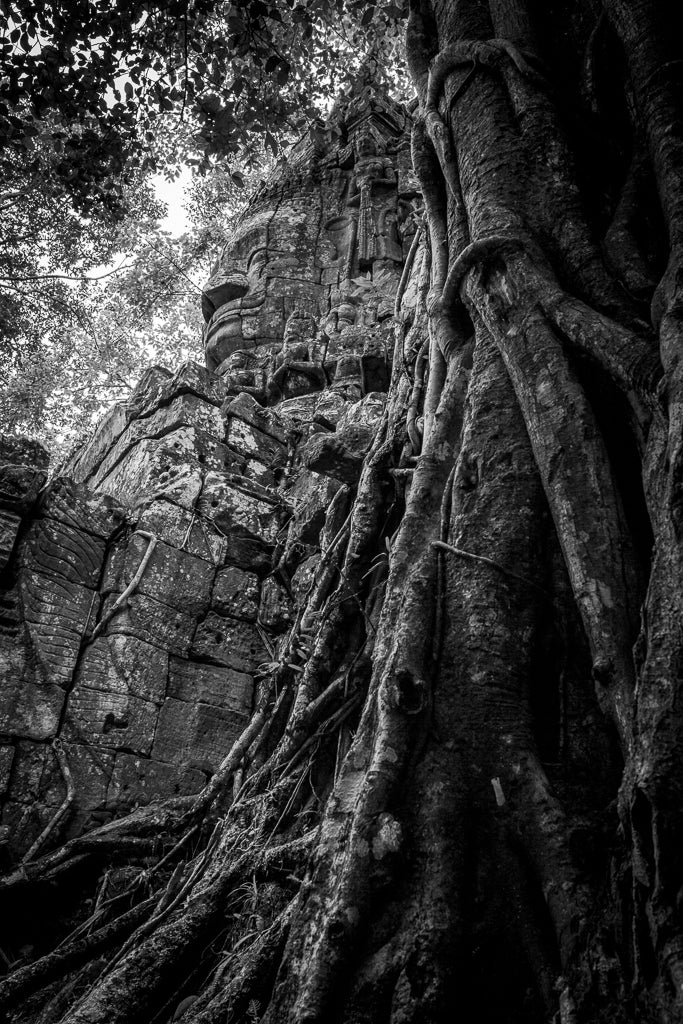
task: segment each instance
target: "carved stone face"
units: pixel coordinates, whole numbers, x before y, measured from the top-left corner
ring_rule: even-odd
[[[202,307],[207,324],[205,350],[208,369],[214,370],[236,350],[271,346],[274,352],[280,348],[287,319],[296,306],[317,314],[322,289],[319,283],[320,270],[316,255],[320,234],[320,192],[313,195],[294,197],[247,215],[239,224],[228,241],[203,291]]]

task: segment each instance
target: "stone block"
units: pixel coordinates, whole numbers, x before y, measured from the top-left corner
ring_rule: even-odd
[[[185,394],[191,394],[214,406],[220,406],[225,397],[225,389],[222,381],[202,365],[192,360],[184,362],[172,377],[160,385],[158,392],[158,404],[167,404],[175,397]]]
[[[258,630],[254,624],[236,619],[224,618],[214,612],[209,612],[205,620],[198,625],[191,650],[192,657],[205,658],[250,674],[254,673],[258,665],[270,659]]]
[[[56,735],[65,698],[64,689],[55,683],[36,680],[28,671],[25,653],[21,646],[15,643],[10,648],[0,649],[0,733],[39,741],[49,739]]]
[[[167,405],[161,406],[150,414],[132,421],[103,460],[92,480],[93,486],[98,487],[129,452],[143,441],[165,439],[174,434],[178,436],[168,440],[167,445],[177,450],[186,445],[183,428],[191,427],[218,441],[223,441],[224,428],[222,418],[218,409],[194,395],[188,394],[176,397]],[[193,447],[192,454],[197,454]]]
[[[220,564],[224,561],[227,543],[226,538],[215,529],[212,523],[201,518],[193,512],[165,499],[159,499],[153,501],[141,511],[137,524],[138,529],[155,533],[161,541],[177,549],[181,549],[214,565]]]
[[[99,423],[93,436],[70,456],[62,467],[63,474],[79,483],[84,483],[88,481],[99,467],[102,461],[126,428],[131,418],[129,408],[126,403],[118,403],[113,406]]]
[[[222,441],[224,429],[221,415],[215,407],[193,394],[183,394],[173,399],[168,406],[163,406],[147,416],[134,420],[126,428],[92,477],[92,485],[98,487],[141,441],[166,439],[166,447],[177,451],[187,451],[198,457],[195,435],[188,432],[185,428],[193,428],[216,441]],[[189,445],[189,436],[194,441]]]
[[[346,410],[348,403],[339,393],[328,390],[319,395],[314,411],[312,419],[317,423],[327,427],[329,429],[334,429],[337,423]]]
[[[267,543],[274,543],[283,518],[283,509],[278,496],[274,491],[272,497],[263,489],[246,490],[248,483],[228,474],[207,473],[198,506],[199,513],[216,525],[220,532],[225,534],[234,527],[240,527]]]
[[[152,439],[142,441],[129,451],[108,474],[97,474],[97,489],[112,496],[125,505],[133,507],[157,497],[163,496],[189,509],[193,508],[202,488],[202,468],[195,452],[196,435],[193,427],[184,427],[159,440]]]
[[[248,723],[248,716],[221,707],[200,703],[189,705],[184,702],[168,699],[165,704],[160,715],[153,750],[154,759],[178,765],[183,765],[209,772],[214,772]]]
[[[359,480],[365,456],[371,448],[375,433],[375,428],[360,424],[349,424],[342,431],[338,423],[336,432],[328,434],[319,433],[309,438],[301,450],[302,463],[313,471],[350,485],[355,485]]]
[[[301,468],[297,474],[294,484],[287,492],[288,501],[295,507],[296,511],[289,529],[288,544],[298,541],[304,544],[318,546],[319,536],[324,526],[329,509],[342,484],[334,478]]]
[[[224,560],[229,564],[252,571],[260,576],[266,575],[271,572],[273,567],[272,560],[274,548],[273,544],[267,544],[240,526],[226,526],[225,540],[226,546]]]
[[[135,591],[150,597],[197,619],[202,618],[208,609],[215,570],[212,563],[158,540]],[[119,544],[111,553],[100,589],[103,594],[114,591],[121,594],[135,576],[147,552],[149,539],[133,532],[126,544]]]
[[[79,482],[89,482],[96,473],[105,458],[115,445],[130,423],[146,409],[154,408],[159,399],[162,387],[172,376],[169,370],[159,366],[153,366],[144,372],[128,401],[114,406],[100,422],[92,438],[87,443],[68,459],[63,468],[64,475],[73,478]]]
[[[9,797],[18,804],[24,804],[32,808],[40,808],[45,821],[49,820],[65,798],[66,786],[61,769],[51,745],[22,742],[17,744],[10,784]],[[65,743],[62,750],[73,781],[75,793],[74,800],[57,838],[63,839],[82,831],[92,812],[104,807],[115,756],[110,752],[82,744]]]
[[[246,572],[233,566],[220,570],[216,576],[211,597],[211,608],[220,615],[233,617],[255,622],[257,616],[259,604],[259,584],[258,577],[253,573]]]
[[[32,466],[5,464],[0,459],[0,508],[13,511],[18,514],[24,514],[35,504],[39,493],[47,478],[47,473]]]
[[[134,696],[128,692],[116,692],[94,689],[78,683],[70,694],[64,724],[64,735],[70,741],[107,749],[124,749],[140,754],[150,754],[159,712],[159,705]]]
[[[13,749],[14,753],[11,773],[9,781],[10,791],[10,796],[18,802],[33,803],[39,799],[41,783],[47,757],[52,756],[50,746],[45,743],[39,743],[26,740],[20,740]]]
[[[163,366],[151,366],[142,375],[128,400],[129,418],[132,419],[144,412],[156,408],[164,387],[173,377],[172,372]]]
[[[319,393],[306,394],[285,400],[278,405],[278,414],[289,430],[298,430],[302,424],[312,421],[315,415],[316,409],[321,397]]]
[[[225,419],[230,417],[239,419],[277,440],[286,447],[288,436],[287,427],[282,421],[277,411],[271,408],[262,406],[250,395],[243,393],[235,397],[229,399],[222,407],[221,411]]]
[[[196,619],[192,616],[159,601],[143,593],[136,592],[131,594],[126,603],[118,608],[112,618],[105,627],[105,636],[121,635],[136,637],[156,647],[181,656],[185,655],[189,647],[196,625]],[[114,592],[107,597],[101,611],[100,620],[106,616],[118,597],[118,593]]]
[[[247,479],[256,483],[260,486],[269,489],[274,489],[276,485],[275,473],[273,469],[265,464],[254,459],[248,459],[245,464],[242,473]]]
[[[77,530],[88,533],[106,541],[119,528],[125,517],[125,510],[109,496],[95,493],[88,487],[81,485],[66,477],[56,477],[51,482],[40,503],[39,511],[41,518],[51,519]]]
[[[169,657],[168,652],[132,636],[101,636],[85,648],[78,667],[77,678],[79,684],[89,689],[134,696],[143,700],[159,704],[164,700],[167,685]]]
[[[0,845],[5,848],[5,855],[16,861],[20,861],[37,837],[44,829],[54,814],[54,808],[37,802],[31,804],[19,803],[9,798],[4,804],[0,816]]]
[[[226,419],[226,441],[231,448],[246,458],[257,460],[272,469],[283,467],[286,463],[287,449],[282,443],[264,432],[238,418],[228,415]]]
[[[109,809],[119,812],[135,806],[143,806],[177,796],[191,795],[199,791],[206,781],[205,773],[186,766],[180,767],[152,759],[137,757],[128,753],[118,753],[116,757],[105,803]]]
[[[224,665],[217,665],[170,657],[167,697],[193,704],[199,702],[209,704],[247,715],[251,713],[253,698],[254,684],[252,676]]]
[[[98,585],[105,554],[105,541],[89,532],[74,527],[56,519],[42,518],[33,521],[28,529],[22,545],[20,563],[23,572],[35,572],[60,579],[73,584],[95,589]]]
[[[96,592],[70,580],[34,571],[28,562],[24,567],[19,579],[19,590],[24,619],[25,631],[38,679],[47,685],[55,683],[66,689],[71,681],[83,638],[89,630],[90,619],[94,609]]]

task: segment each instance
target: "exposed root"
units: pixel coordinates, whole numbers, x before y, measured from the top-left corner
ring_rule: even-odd
[[[75,798],[76,793],[74,782],[63,747],[62,741],[56,737],[51,744],[59,765],[66,787],[66,793],[64,799],[51,819],[23,857],[23,864],[35,859],[38,852],[45,844],[49,838],[66,816]]]

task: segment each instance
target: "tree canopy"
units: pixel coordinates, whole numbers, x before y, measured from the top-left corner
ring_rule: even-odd
[[[0,31],[0,298],[0,385],[4,401],[3,429],[45,433],[59,445],[81,434],[92,412],[125,393],[145,364],[190,353],[201,324],[191,298],[243,189],[301,133],[320,131],[320,118],[371,53],[376,68],[393,75],[402,62],[401,3],[376,6],[366,0],[225,3],[221,0],[120,4],[83,2],[39,4],[20,0],[2,3],[3,27]],[[182,167],[191,167],[198,180],[189,201],[194,213],[190,232],[184,239],[163,239],[159,225],[162,210],[149,183],[156,172],[176,178]],[[187,326],[178,333],[163,324],[164,317]]]

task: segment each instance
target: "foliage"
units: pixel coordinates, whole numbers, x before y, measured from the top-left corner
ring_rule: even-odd
[[[106,253],[114,269],[81,281],[38,281],[28,285],[35,303],[34,316],[44,329],[27,356],[25,352],[13,360],[7,360],[0,385],[1,429],[40,437],[58,459],[93,426],[112,402],[125,399],[144,368],[155,363],[173,368],[186,358],[201,360],[201,319],[199,298],[202,284],[243,194],[228,174],[215,169],[208,175],[194,180],[187,201],[192,226],[177,238],[160,228],[157,215],[162,212],[158,202],[149,206],[154,215],[140,216],[139,204],[131,203],[131,212],[112,236]],[[81,225],[80,243],[96,245],[85,226]],[[47,323],[51,312],[58,319],[52,327]],[[54,287],[58,289],[59,306],[55,309]],[[245,172],[247,184],[254,176]]]
[[[1,6],[6,19],[0,38],[4,74],[0,83],[0,137],[5,143],[3,160],[30,159],[34,140],[45,136],[46,121],[54,153],[53,174],[69,188],[78,207],[86,211],[102,203],[115,209],[118,199],[111,177],[130,174],[133,168],[150,169],[181,156],[203,167],[216,155],[231,160],[246,153],[248,164],[257,160],[261,140],[276,155],[283,131],[298,132],[315,121],[323,105],[338,93],[345,79],[357,72],[365,52],[382,52],[390,65],[395,64],[399,45],[399,24],[404,14],[401,2],[378,6],[368,0],[287,0],[283,4],[260,0],[231,3],[222,0],[176,0],[122,5],[86,0],[37,4],[30,0],[5,0]],[[170,114],[192,130],[178,132],[170,149],[160,154],[156,149],[155,120]]]

